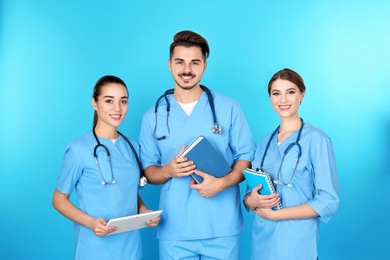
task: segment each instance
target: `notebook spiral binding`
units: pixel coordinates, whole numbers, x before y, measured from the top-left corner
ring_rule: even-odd
[[[270,191],[271,189],[273,193],[276,193],[276,191],[271,178],[269,174],[265,175],[267,176],[267,182],[270,189]],[[282,209],[282,206],[280,201],[279,199],[278,205],[273,208],[274,210],[277,209]]]

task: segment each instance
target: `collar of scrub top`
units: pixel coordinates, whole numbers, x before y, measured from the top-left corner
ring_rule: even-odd
[[[170,130],[168,121],[170,110],[170,103],[168,98],[167,95],[172,94],[174,93],[174,89],[168,89],[157,100],[155,106],[155,125],[153,133],[153,137],[159,141],[166,139],[170,136]],[[163,135],[159,137],[156,134],[158,122],[158,109],[160,102],[164,97],[166,104],[166,112],[167,114],[166,119],[167,135]],[[216,114],[215,110],[214,101],[211,92],[206,86],[200,85],[202,89],[206,94],[208,98],[209,103],[213,118],[214,124],[213,129],[213,133],[217,134],[221,134],[222,132],[222,128],[217,122]]]
[[[300,144],[299,143],[301,136],[302,131],[304,126],[304,122],[302,118],[300,118],[301,122],[301,126],[298,132],[297,138],[296,138],[295,142],[291,143],[285,150],[279,167],[276,180],[274,180],[274,183],[279,185],[291,187],[292,185],[291,183],[293,179],[299,162],[302,154],[302,149]],[[283,163],[285,157],[288,153],[294,146],[298,146],[298,155],[296,164],[293,173],[288,181],[289,182],[284,183],[281,179],[281,178],[280,174]],[[272,134],[268,142],[263,155],[260,167],[256,170],[262,170],[260,171],[266,172],[263,168],[264,161],[272,140],[278,131],[279,131],[280,126],[280,124]]]
[[[109,150],[108,149],[105,145],[101,144],[95,132],[95,128],[93,128],[93,134],[97,142],[97,144],[94,149],[94,155],[102,180],[102,185],[109,184],[115,184],[116,182],[112,168],[112,163]],[[111,175],[111,181],[106,181],[102,173],[97,154],[97,150],[100,146],[101,147],[106,151],[108,158],[110,167]],[[142,188],[143,187],[147,184],[147,180],[145,176],[143,175],[142,170],[142,166],[139,158],[134,147],[128,138],[120,132],[118,130],[117,133],[122,137],[123,137],[130,147],[135,157],[140,174],[139,186]]]

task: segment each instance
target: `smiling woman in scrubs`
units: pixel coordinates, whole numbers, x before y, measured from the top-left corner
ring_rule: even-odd
[[[331,140],[324,132],[310,124],[301,120],[298,111],[306,90],[303,80],[300,75],[289,69],[283,69],[275,74],[271,79],[268,85],[268,91],[273,108],[280,115],[280,127],[262,139],[256,151],[255,158],[252,164],[253,169],[261,168],[269,174],[274,181],[277,194],[266,196],[258,194],[261,185],[248,192],[244,199],[245,206],[256,214],[253,224],[251,259],[264,259],[313,260],[318,258],[317,251],[319,236],[320,220],[327,224],[339,207],[338,180],[334,152]],[[280,201],[283,208],[279,210],[271,210]],[[299,143],[292,146],[288,153],[284,151],[294,142]],[[301,156],[298,161],[299,145],[301,149]]]
[[[117,132],[117,128],[124,119],[128,110],[128,91],[124,81],[114,76],[104,76],[96,83],[93,94],[92,103],[95,113],[93,129],[67,146],[53,198],[53,206],[66,217],[75,222],[74,230],[75,236],[75,259],[142,259],[142,248],[139,230],[121,233],[110,236],[106,236],[117,228],[106,226],[108,219],[149,212],[138,194],[138,186],[140,174],[135,155],[122,135]],[[70,195],[75,188],[80,208],[76,207],[69,199]],[[159,218],[149,220],[146,224],[152,227],[158,224]],[[99,140],[101,144],[96,150],[99,162],[99,167],[94,157],[94,150]],[[109,151],[111,162],[107,156],[107,151]],[[140,146],[134,145],[138,152]]]

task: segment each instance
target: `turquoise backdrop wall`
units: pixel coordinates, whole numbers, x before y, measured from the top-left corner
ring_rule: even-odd
[[[341,203],[338,212],[329,224],[322,225],[319,252],[320,259],[390,259],[388,248],[390,228],[390,197],[387,190],[390,185],[390,86],[389,75],[390,47],[390,2],[385,0],[303,1],[271,0],[225,1],[210,0],[188,1],[124,1],[98,1],[0,0],[0,173],[1,177],[0,198],[1,214],[0,259],[73,259],[73,223],[52,209],[51,200],[66,144],[91,129],[93,111],[90,104],[93,85],[99,77],[108,74],[117,75],[127,82],[130,93],[130,111],[120,130],[137,141],[143,112],[154,104],[163,91],[173,86],[171,76],[167,68],[168,48],[174,34],[183,29],[195,30],[207,38],[211,47],[208,69],[201,83],[213,89],[238,100],[243,108],[256,142],[278,125],[278,118],[272,109],[266,91],[267,82],[274,72],[285,67],[291,68],[302,74],[307,86],[307,93],[300,112],[303,119],[324,130],[333,140],[338,165]],[[142,233],[145,259],[158,259],[158,246],[155,229],[143,229]],[[249,259],[251,222],[253,216],[244,212],[246,230],[241,236],[241,259]],[[140,192],[148,206],[157,210],[160,186],[149,185]]]

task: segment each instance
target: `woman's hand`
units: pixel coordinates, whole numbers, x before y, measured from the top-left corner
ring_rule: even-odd
[[[160,218],[160,216],[159,216],[156,218],[151,219],[146,222],[146,225],[150,227],[155,227],[159,224]],[[152,210],[146,209],[146,207],[142,209],[139,212],[139,214],[147,213],[148,212],[152,212]]]
[[[251,193],[250,193],[245,197],[244,201],[246,205],[247,206],[251,209],[255,211],[255,209],[259,208],[264,209],[270,209],[276,206],[278,203],[280,199],[278,194],[267,195],[263,195],[259,194],[259,189],[260,191],[262,187],[262,183],[260,185],[252,189]]]
[[[100,237],[103,236],[104,236],[117,230],[117,228],[113,226],[107,226],[106,227],[107,223],[103,218],[93,218],[90,224],[90,228],[94,233],[95,235]]]
[[[152,219],[146,222],[146,224],[150,227],[156,227],[159,223],[160,219],[160,215],[159,217]]]

